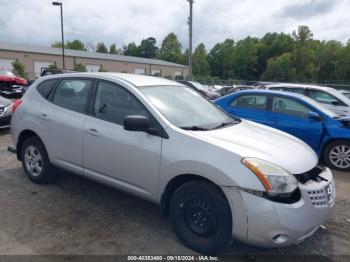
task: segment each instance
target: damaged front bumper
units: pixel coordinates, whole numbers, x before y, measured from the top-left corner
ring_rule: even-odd
[[[323,168],[321,173],[317,175],[321,178],[317,181],[311,179],[303,183],[299,182],[300,199],[290,204],[273,201],[258,195],[235,188],[224,187],[223,189],[229,201],[231,207],[233,220],[233,236],[237,239],[250,244],[263,247],[281,247],[299,243],[312,235],[319,227],[323,223],[329,219],[334,204],[335,194],[335,188],[331,171],[327,168]]]

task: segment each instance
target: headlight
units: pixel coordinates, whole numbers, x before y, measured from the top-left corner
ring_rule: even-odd
[[[298,182],[294,176],[288,172],[277,166],[271,163],[267,162],[263,160],[252,158],[243,158],[242,163],[254,173],[259,179],[265,188],[267,192],[274,194],[289,193],[293,192],[297,187]]]
[[[12,102],[9,106],[5,107],[5,112],[12,112],[13,103]]]

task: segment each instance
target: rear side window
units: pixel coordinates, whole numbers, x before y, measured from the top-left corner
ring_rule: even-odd
[[[70,110],[81,113],[84,113],[92,83],[92,80],[69,79],[71,80],[63,80],[59,85],[55,91],[52,102],[57,105]]]
[[[47,80],[41,83],[36,87],[39,93],[40,93],[46,100],[53,89],[56,84],[58,80],[56,79],[50,79],[52,80]]]
[[[309,116],[310,109],[301,103],[291,99],[280,97],[273,97],[272,111],[278,113],[286,114],[287,115],[299,117],[304,118],[308,118]]]
[[[231,104],[231,106],[244,108],[259,109],[265,110],[267,101],[267,96],[263,95],[243,95],[234,100]]]

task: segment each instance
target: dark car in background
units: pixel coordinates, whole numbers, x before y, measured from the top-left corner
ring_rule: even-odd
[[[220,90],[219,92],[221,96],[223,96],[234,92],[238,92],[238,91],[254,89],[254,87],[253,86],[241,85],[235,85],[231,86],[225,87],[221,89]]]
[[[27,85],[27,80],[17,76],[12,73],[12,72],[0,69],[0,95],[9,98],[17,98],[21,97],[24,93],[25,92],[25,88]]]
[[[221,96],[218,92],[210,90],[209,88],[197,82],[193,81],[188,81],[180,80],[176,82],[178,82],[183,84],[193,89],[201,94],[210,100],[213,100],[218,98]]]
[[[0,96],[0,129],[9,127],[10,125],[12,114],[12,108],[13,104],[12,101]]]

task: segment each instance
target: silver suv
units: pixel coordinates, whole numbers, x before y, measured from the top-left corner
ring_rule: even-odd
[[[13,149],[22,162],[25,173],[31,181],[42,184],[50,182],[61,168],[136,195],[160,205],[162,214],[170,216],[175,232],[185,245],[201,253],[214,254],[229,246],[233,238],[259,246],[270,247],[279,247],[298,243],[310,236],[329,218],[334,203],[335,191],[331,171],[327,168],[317,166],[317,157],[310,147],[296,138],[280,131],[248,121],[230,117],[196,92],[179,83],[160,78],[125,74],[101,73],[73,73],[68,75],[49,76],[38,79],[31,87],[22,99],[15,102],[13,108],[14,113],[11,126],[14,144]]]

